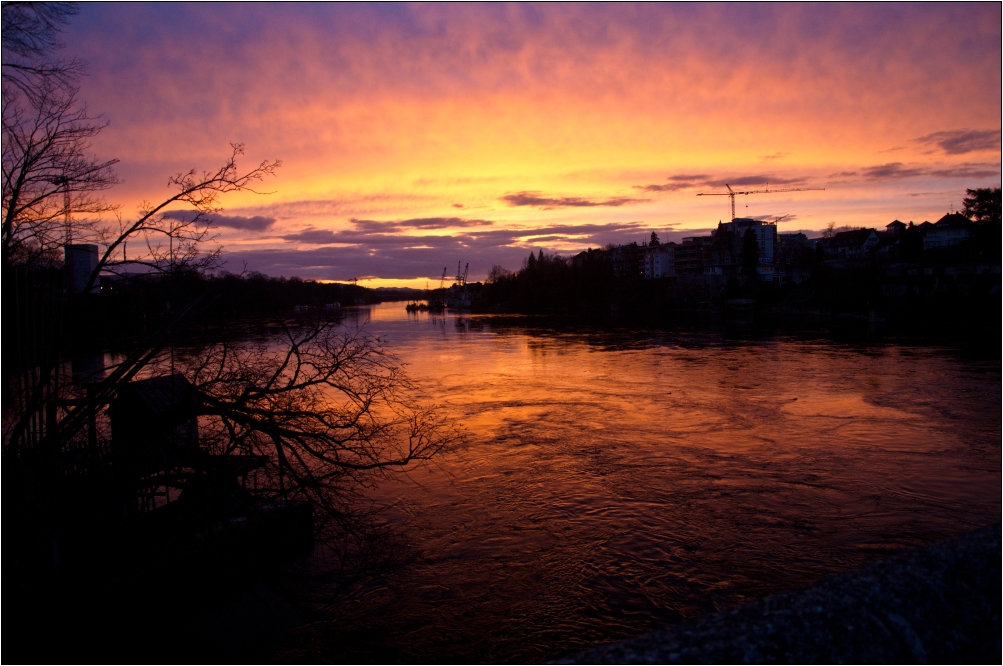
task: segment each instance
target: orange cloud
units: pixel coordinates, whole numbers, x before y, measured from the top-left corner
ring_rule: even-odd
[[[826,188],[825,192],[748,197],[749,215],[791,213],[805,229],[821,229],[828,223],[878,225],[893,219],[935,218],[968,187],[1000,184],[1001,60],[998,8],[992,5],[313,5],[219,5],[85,5],[66,35],[69,52],[91,62],[81,96],[112,122],[93,145],[99,154],[120,158],[125,185],[111,194],[129,210],[141,199],[155,199],[173,171],[213,166],[233,139],[248,144],[250,160],[281,157],[284,165],[267,198],[241,194],[226,199],[227,216],[274,219],[274,223],[234,223],[222,230],[227,247],[266,246],[285,253],[289,236],[310,230],[357,233],[353,220],[405,220],[453,218],[459,209],[502,230],[560,225],[637,224],[645,228],[707,228],[729,214],[725,201],[694,197],[698,189],[734,184],[802,183]],[[397,233],[417,236],[428,230],[401,227]],[[910,198],[914,191],[954,193]]]

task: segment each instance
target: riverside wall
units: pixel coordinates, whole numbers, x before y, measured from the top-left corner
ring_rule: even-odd
[[[835,576],[803,590],[780,594],[666,629],[565,657],[557,663],[1001,663],[1001,558],[1000,523],[990,527]]]

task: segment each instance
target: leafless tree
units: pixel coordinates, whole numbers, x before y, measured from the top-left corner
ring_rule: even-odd
[[[489,274],[487,280],[488,283],[495,283],[512,275],[512,272],[499,265],[494,265]]]
[[[165,354],[174,332],[194,306],[182,307],[163,328],[139,343],[102,381],[81,390],[68,375],[60,313],[69,297],[46,283],[46,299],[18,305],[16,325],[5,321],[5,339],[16,328],[15,360],[5,356],[3,437],[5,462],[25,462],[19,469],[50,471],[49,461],[79,438],[83,429],[104,418],[105,410],[130,380],[159,371],[166,358],[198,388],[202,447],[215,455],[257,455],[268,461],[256,472],[260,496],[307,501],[335,523],[349,515],[353,498],[393,470],[408,470],[427,461],[458,438],[452,426],[436,409],[419,401],[399,362],[373,338],[340,329],[336,321],[319,320],[312,326],[284,329],[284,338],[266,343],[222,342],[197,350]],[[280,166],[279,161],[264,161],[242,171],[237,163],[244,145],[235,143],[219,168],[178,173],[167,180],[174,193],[158,203],[143,202],[135,218],[125,218],[98,195],[117,182],[113,161],[89,157],[90,140],[105,126],[76,101],[81,62],[53,59],[57,31],[74,7],[4,2],[3,213],[3,269],[19,276],[58,263],[59,252],[68,241],[99,244],[99,260],[82,291],[87,295],[103,273],[126,272],[132,267],[169,274],[184,270],[204,271],[214,266],[220,249],[212,247],[214,218],[223,194],[251,190]],[[7,52],[18,56],[8,69]],[[51,474],[43,483],[58,483]],[[38,333],[44,319],[47,333]],[[46,456],[43,467],[32,466]]]
[[[172,176],[167,183],[176,193],[157,204],[143,202],[136,220],[124,221],[119,217],[116,224],[108,223],[94,227],[94,240],[105,247],[97,266],[91,275],[85,291],[94,286],[101,272],[119,272],[130,267],[141,267],[147,271],[166,272],[185,270],[205,271],[215,267],[219,254],[219,247],[206,251],[205,246],[215,238],[212,234],[213,214],[220,211],[219,196],[228,192],[247,191],[256,192],[254,184],[273,174],[281,165],[281,161],[263,161],[253,168],[242,172],[237,168],[237,158],[244,153],[244,144],[231,144],[231,153],[220,167],[213,171],[192,170]],[[140,250],[136,252],[134,243],[132,258],[127,254],[129,240],[140,242]],[[191,214],[184,216],[176,215],[175,205],[187,206]]]
[[[334,320],[319,320],[302,329],[283,328],[282,337],[266,343],[219,343],[193,356],[185,366],[185,373],[200,392],[203,417],[200,438],[203,445],[218,455],[240,454],[264,456],[269,462],[258,476],[259,492],[265,496],[306,501],[329,517],[342,518],[361,490],[399,470],[406,471],[431,460],[441,449],[459,441],[454,427],[435,407],[421,402],[398,360],[374,338],[360,332],[348,332]]]
[[[87,290],[94,285],[102,272],[124,271],[126,265],[159,272],[213,268],[219,249],[205,251],[211,238],[211,215],[218,211],[219,194],[251,189],[252,184],[273,173],[280,163],[264,161],[250,171],[240,172],[235,161],[243,152],[242,144],[232,144],[229,156],[216,171],[191,171],[174,175],[167,184],[176,192],[159,204],[143,203],[136,219],[125,220],[97,194],[119,182],[112,168],[119,160],[102,160],[89,155],[90,142],[107,124],[90,114],[77,99],[78,83],[84,69],[80,60],[55,58],[58,31],[77,8],[71,4],[25,3],[3,3],[3,68],[2,253],[4,264],[30,265],[39,261],[59,262],[61,249],[69,242],[94,243],[104,246],[98,266],[91,275]],[[177,205],[191,207],[192,214],[186,217],[165,214]],[[132,257],[127,251],[132,240]]]
[[[93,231],[93,217],[113,210],[96,193],[111,187],[118,182],[112,167],[118,160],[102,160],[89,155],[90,141],[106,126],[77,101],[78,84],[84,70],[83,63],[76,59],[55,57],[55,52],[61,45],[57,39],[59,30],[77,8],[70,4],[4,2],[2,6],[2,145],[2,256],[4,264],[33,264],[41,260],[58,261],[60,248],[72,237],[71,220],[76,215],[77,234],[86,235]]]
[[[88,226],[82,233],[87,240],[104,241],[104,250],[83,291],[88,293],[105,270],[114,271],[137,265],[161,272],[211,268],[219,252],[219,248],[203,253],[202,246],[211,239],[211,215],[218,210],[218,195],[228,192],[251,190],[251,185],[274,173],[280,162],[266,161],[247,171],[238,171],[236,159],[243,151],[242,145],[234,144],[230,155],[220,167],[213,171],[191,171],[170,177],[169,184],[176,188],[176,193],[156,205],[144,203],[137,219],[127,224],[118,219],[117,228],[97,222]],[[64,381],[58,373],[63,357],[58,353],[59,341],[39,335],[37,331],[18,345],[14,383],[19,389],[10,397],[16,405],[17,418],[5,425],[5,431],[15,435],[32,433],[31,423],[40,419],[38,412],[46,401],[61,393]],[[43,240],[51,240],[52,246],[43,246],[44,251],[62,247],[63,240],[52,235],[59,233],[59,226],[47,225],[47,218],[24,216],[19,226],[11,226],[21,230],[18,240],[30,249],[19,250],[19,257],[40,257],[38,246]],[[185,220],[178,220],[164,214],[173,204],[188,204],[192,214]],[[129,239],[141,239],[141,250],[129,258],[124,253]],[[49,313],[36,310],[20,313],[35,320],[51,320]],[[24,445],[15,438],[4,443],[20,447]],[[6,254],[8,235],[5,221],[4,238]],[[5,254],[5,267],[10,257]]]
[[[2,40],[3,57],[0,68],[4,88],[15,88],[17,93],[33,99],[56,88],[75,93],[76,84],[85,69],[83,62],[75,58],[60,58],[55,55],[62,45],[58,38],[59,31],[78,10],[74,3],[60,2],[6,2],[2,2]]]
[[[41,91],[33,104],[25,103],[27,98],[8,100],[9,90],[4,90],[2,180],[2,247],[4,264],[32,264],[43,259],[58,260],[61,248],[70,240],[90,240],[98,229],[93,218],[80,219],[79,215],[100,215],[114,210],[96,194],[118,183],[112,167],[118,160],[100,160],[87,155],[91,140],[103,127],[74,98],[57,88]]]
[[[277,161],[263,162],[248,171],[239,171],[236,162],[244,148],[236,143],[222,165],[215,170],[178,173],[167,181],[175,193],[158,204],[143,203],[136,218],[126,221],[99,194],[119,182],[113,169],[118,160],[102,160],[89,154],[91,141],[106,125],[76,99],[84,65],[77,59],[57,57],[59,31],[76,9],[73,4],[4,2],[2,6],[3,87],[2,96],[2,257],[4,270],[20,267],[11,273],[20,305],[5,337],[17,337],[4,371],[10,389],[4,392],[15,405],[13,421],[5,422],[5,434],[31,433],[43,403],[59,395],[63,382],[57,375],[62,362],[59,315],[64,307],[50,286],[33,285],[30,299],[25,291],[33,270],[59,265],[66,243],[96,243],[104,248],[84,290],[88,293],[103,272],[120,271],[131,265],[162,272],[212,267],[220,250],[204,248],[212,237],[210,216],[217,211],[220,194],[247,189],[280,166]],[[190,207],[191,211],[184,219],[164,215],[171,207]]]

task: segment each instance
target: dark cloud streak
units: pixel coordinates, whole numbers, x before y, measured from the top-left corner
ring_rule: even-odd
[[[296,233],[283,235],[281,238],[286,241],[321,245],[343,243],[347,241],[341,240],[341,232],[337,232],[332,230],[318,229],[306,229]]]
[[[889,163],[868,167],[862,169],[862,178],[869,180],[894,180],[920,176],[925,175],[925,170],[920,168],[907,168],[900,162]]]
[[[480,219],[469,219],[454,217],[431,217],[429,218],[416,218],[394,221],[379,221],[353,218],[351,221],[359,231],[381,233],[400,232],[417,229],[463,228],[489,226],[494,225],[492,221]]]
[[[675,191],[694,187],[694,183],[684,182],[673,182],[675,183],[640,185],[634,185],[633,188],[649,192],[654,192]]]
[[[760,174],[730,179],[721,179],[714,181],[709,181],[705,184],[715,187],[723,187],[726,185],[736,186],[753,185],[793,185],[805,183],[806,179],[802,177],[792,178],[782,178],[769,175]]]
[[[604,199],[597,199],[577,197],[558,197],[544,196],[540,191],[523,191],[502,196],[500,200],[514,207],[526,206],[547,209],[570,207],[615,207],[646,202],[650,200],[626,197],[615,197]]]
[[[203,217],[212,225],[247,231],[266,231],[275,224],[277,218],[262,216],[236,216],[216,214],[208,214]],[[192,211],[169,211],[163,214],[165,218],[183,221],[191,221],[196,214]]]
[[[958,155],[981,151],[999,151],[1001,142],[1001,130],[965,130],[942,131],[929,134],[914,140],[918,143],[937,146],[946,153],[950,155]]]
[[[999,178],[1001,175],[1000,167],[990,164],[967,163],[950,168],[930,171],[930,175],[935,177],[944,178],[985,178],[994,177]]]
[[[792,178],[784,178],[765,174],[761,174],[728,178],[713,178],[709,175],[701,174],[699,175],[677,175],[667,177],[668,183],[659,183],[643,185],[633,185],[634,189],[651,192],[668,192],[701,187],[706,188],[721,188],[727,185],[737,186],[752,185],[793,185],[805,183],[807,179],[802,177]]]
[[[1000,175],[1000,170],[998,166],[987,163],[967,163],[944,169],[932,169],[920,167],[908,167],[899,162],[895,162],[865,168],[861,170],[863,178],[869,180],[897,180],[918,177],[951,178],[986,178]]]

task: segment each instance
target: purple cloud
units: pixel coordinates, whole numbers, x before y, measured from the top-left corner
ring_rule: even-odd
[[[276,218],[264,216],[245,216],[210,214],[202,217],[214,226],[224,227],[248,231],[264,231],[272,227],[276,223]],[[186,222],[193,220],[196,214],[192,211],[169,211],[163,214],[168,219],[173,219]]]
[[[340,233],[332,230],[316,229],[311,228],[295,233],[283,235],[281,238],[288,241],[320,245],[341,243],[340,237]]]
[[[1000,166],[986,163],[966,163],[949,168],[930,171],[931,176],[943,178],[987,178],[994,177],[999,179],[1001,175]]]
[[[558,197],[544,196],[540,191],[525,191],[501,196],[500,200],[505,202],[510,206],[528,206],[549,209],[567,207],[598,207],[603,206],[616,207],[649,201],[649,199],[641,199],[625,197],[615,197],[604,199],[597,199],[577,197]]]
[[[661,183],[642,185],[636,185],[632,187],[643,191],[656,192],[675,191],[700,187],[723,187],[727,184],[732,186],[755,185],[788,185],[805,183],[806,177],[786,178],[762,174],[725,178],[715,178],[705,174],[698,175],[679,175],[667,177],[668,183]]]
[[[352,219],[351,221],[359,231],[382,233],[402,232],[407,230],[424,229],[460,228],[490,226],[495,224],[491,221],[480,219],[469,219],[454,217],[430,217],[428,218],[416,218],[394,221],[381,221],[361,219]]]
[[[1001,141],[1001,130],[971,130],[940,131],[915,139],[916,143],[927,144],[935,144],[947,154],[956,155],[982,151],[999,151]]]
[[[806,179],[802,177],[790,178],[785,178],[769,175],[760,174],[733,178],[720,179],[713,181],[707,181],[705,184],[709,186],[720,187],[727,185],[735,186],[752,185],[788,185],[805,183]]]
[[[900,162],[893,162],[862,169],[862,174],[865,179],[872,180],[893,180],[921,176],[926,174],[926,170],[919,168],[907,168]]]

